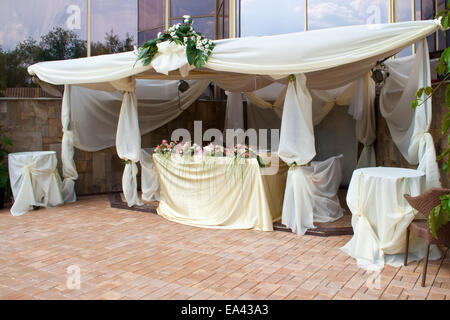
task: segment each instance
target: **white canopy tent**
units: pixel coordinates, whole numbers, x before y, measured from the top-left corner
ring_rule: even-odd
[[[168,112],[163,117],[172,119],[178,115],[196,99],[211,81],[232,93],[248,92],[247,98],[262,106],[263,102],[250,93],[276,82],[287,84],[287,89],[274,104],[282,118],[279,157],[288,164],[295,162],[299,166],[307,164],[315,157],[313,124],[321,119],[338,100],[351,105],[351,113],[357,121],[357,139],[365,145],[358,166],[375,166],[375,158],[372,144],[375,140],[374,85],[369,73],[378,61],[391,56],[408,46],[416,43],[417,52],[413,68],[420,68],[415,78],[410,78],[411,88],[431,84],[426,36],[439,29],[439,20],[386,24],[352,26],[273,36],[230,39],[214,41],[215,47],[208,61],[202,69],[195,69],[188,65],[184,49],[167,42],[158,44],[159,51],[149,66],[143,66],[140,61],[136,63],[136,52],[130,52],[61,61],[43,62],[30,66],[28,72],[46,83],[65,86],[62,108],[63,137],[62,144],[62,155],[65,201],[75,201],[74,182],[78,176],[73,159],[73,146],[90,151],[98,150],[111,145],[111,122],[114,117],[108,116],[109,111],[102,106],[105,124],[99,135],[103,135],[102,143],[87,146],[83,141],[88,141],[72,118],[77,111],[72,104],[84,98],[77,87],[81,87],[109,92],[120,91],[122,95],[115,142],[119,157],[127,162],[122,179],[124,194],[129,206],[140,204],[137,194],[136,167],[141,151],[141,135],[154,129],[153,124],[158,121],[158,113]],[[398,127],[396,119],[402,116],[397,113],[389,119],[391,132],[397,128],[400,133],[411,127],[414,134],[398,134],[399,138],[393,140],[405,150],[411,163],[420,163],[419,168],[428,173],[427,186],[440,186],[433,143],[427,134],[431,117],[431,101],[427,100],[425,108],[414,113]],[[136,83],[139,79],[188,80],[198,80],[189,91],[171,103],[154,105],[142,115],[136,96]],[[292,168],[287,179],[295,179],[302,171]],[[235,103],[241,103],[240,99],[234,99]],[[330,89],[339,89],[331,93]]]

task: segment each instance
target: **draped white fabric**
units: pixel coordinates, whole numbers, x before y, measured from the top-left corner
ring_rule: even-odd
[[[208,79],[216,82],[228,91],[237,92],[253,91],[271,83],[275,79],[282,82],[290,74],[296,74],[295,84],[290,81],[286,94],[282,119],[279,156],[289,164],[296,162],[299,166],[308,163],[315,155],[313,124],[312,99],[306,84],[307,76],[309,89],[329,89],[343,86],[363,76],[379,60],[391,55],[434,32],[439,28],[439,20],[430,20],[384,24],[351,26],[272,36],[229,39],[215,41],[215,48],[203,69],[195,72],[196,79]],[[129,205],[138,204],[136,187],[135,162],[139,160],[140,148],[140,138],[136,96],[133,81],[126,81],[131,76],[138,75],[148,77],[159,76],[155,70],[167,75],[171,71],[173,77],[186,76],[191,67],[185,64],[185,51],[174,44],[166,43],[159,45],[159,52],[152,64],[144,67],[141,61],[136,63],[136,52],[131,52],[63,61],[42,62],[31,66],[27,69],[31,75],[37,75],[40,80],[53,84],[75,84],[100,90],[111,91],[118,89],[124,92],[116,138],[117,148],[120,157],[131,162],[127,163],[124,173],[123,185]],[[433,177],[433,171],[429,160],[432,158],[428,135],[422,135],[418,157],[427,159],[425,168]],[[73,138],[66,125],[63,141],[67,155],[73,154]],[[362,142],[369,148],[364,153],[365,163],[373,161],[370,138],[365,134]],[[75,174],[76,170],[67,175],[68,190]],[[370,122],[363,122],[363,127]],[[68,161],[63,160],[67,167]]]
[[[151,64],[155,71],[168,75],[169,71],[175,70],[180,68],[188,64],[188,61],[185,52],[185,47],[178,45],[173,42],[166,41],[157,44],[158,51],[154,58],[152,59]]]
[[[107,92],[90,89],[77,86],[72,86],[71,102],[74,136],[75,134],[75,147],[85,151],[95,152],[115,145],[115,138],[122,100],[122,95],[119,91]],[[142,136],[152,131],[174,119],[190,106],[202,94],[209,84],[209,80],[189,81],[191,87],[185,92],[181,94],[178,100],[178,81],[144,80],[136,80],[136,95],[138,100],[139,118],[139,127]],[[92,134],[92,128],[95,128],[95,134]]]
[[[60,205],[64,203],[62,191],[62,183],[57,170],[57,160],[55,151],[12,153],[8,155],[8,167],[12,191],[14,198],[14,203],[10,210],[13,216],[19,216],[34,208],[32,206],[40,206],[47,207]]]
[[[403,156],[410,164],[419,164],[418,169],[426,173],[426,188],[437,187],[441,187],[439,170],[437,165],[435,149],[432,137],[429,132],[432,114],[432,103],[430,98],[425,103],[414,110],[411,107],[411,101],[415,99],[416,92],[419,88],[431,85],[429,59],[427,41],[422,39],[417,45],[417,51],[415,56],[406,57],[385,62],[390,74],[380,94],[380,108],[382,116],[386,119],[391,135],[396,145]]]
[[[386,262],[396,267],[400,266],[403,262],[406,233],[406,229],[418,213],[407,203],[403,196],[405,193],[415,196],[425,191],[425,178],[423,173],[416,170],[386,167],[355,169],[350,183],[347,195],[347,203],[352,215],[352,225],[354,232],[352,239],[341,249],[355,259],[359,267],[374,270],[382,268]],[[419,260],[424,257],[425,249],[425,240],[411,235],[409,260]],[[436,259],[440,257],[440,252],[434,246],[430,253],[430,259]]]
[[[244,125],[243,106],[242,96],[241,92],[230,92],[226,91],[227,99],[226,111],[224,129],[244,129]]]
[[[280,133],[280,143],[278,153],[279,157],[285,162],[290,165],[294,162],[298,165],[303,165],[309,163],[315,156],[314,134],[312,116],[312,98],[306,86],[306,78],[304,74],[296,74],[295,79],[289,82],[284,105]]]
[[[140,162],[142,170],[141,178],[142,186],[141,184],[142,194],[142,199],[146,201],[160,201],[160,189],[158,177],[153,160],[152,156],[153,152],[153,148],[148,149],[141,149],[141,160]]]
[[[373,144],[376,139],[376,126],[375,103],[375,84],[370,75],[370,73],[368,73],[356,82],[351,105],[350,104],[349,111],[353,115],[356,120],[356,136],[359,142],[361,142],[364,146],[357,163],[357,168],[370,167],[376,166],[376,156]]]
[[[63,135],[62,138],[61,152],[63,180],[63,190],[62,190],[64,202],[76,202],[75,185],[75,181],[78,177],[78,174],[73,157],[74,157],[74,134],[72,129],[71,112],[71,85],[65,85],[65,88],[62,103],[61,115]]]
[[[292,168],[288,171],[288,175],[286,183],[286,189],[283,206],[282,217],[282,223],[299,235],[303,235],[309,229],[315,229],[314,222],[328,222],[335,221],[341,218],[343,213],[337,194],[342,178],[342,163],[341,165],[342,154],[328,159],[324,161],[313,161],[310,166],[299,166]]]
[[[113,82],[112,85],[123,93],[123,99],[119,117],[116,138],[116,148],[119,157],[126,161],[125,167],[122,179],[122,187],[125,198],[127,202],[128,206],[139,205],[143,205],[139,199],[137,189],[137,182],[136,177],[138,170],[136,164],[140,159],[141,145],[141,136],[139,126],[137,104],[137,100],[135,92],[135,78],[125,78],[125,80]]]
[[[347,69],[352,70],[350,64],[361,65],[360,61],[368,59],[374,62],[383,57],[389,56],[407,46],[435,31],[439,28],[439,20],[426,20],[386,24],[350,26],[271,36],[238,38],[214,41],[215,47],[205,67],[215,71],[234,72],[248,74],[282,76],[323,70],[346,65]],[[136,52],[123,53],[62,61],[43,62],[31,66],[27,69],[31,75],[37,75],[41,80],[54,84],[104,83],[120,79],[153,69],[151,65],[144,67],[141,62],[136,63]],[[327,78],[323,76],[322,83]]]

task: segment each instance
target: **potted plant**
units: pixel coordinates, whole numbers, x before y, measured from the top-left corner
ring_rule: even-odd
[[[10,186],[8,169],[7,164],[7,156],[11,151],[7,148],[12,146],[13,144],[11,140],[3,135],[3,133],[0,129],[0,209],[4,208],[4,204],[11,194],[11,190]]]

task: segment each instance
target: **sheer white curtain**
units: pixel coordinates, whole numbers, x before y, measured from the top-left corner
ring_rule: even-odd
[[[73,122],[71,118],[71,85],[65,85],[64,95],[63,96],[61,114],[63,134],[61,150],[63,181],[63,189],[62,191],[64,202],[76,202],[75,185],[75,181],[78,177],[78,172],[77,172],[74,160],[74,133],[72,129]]]
[[[135,90],[135,79],[132,77],[110,83],[116,88],[121,91],[123,95],[123,99],[118,122],[116,138],[116,148],[119,157],[126,161],[125,167],[122,179],[122,189],[128,206],[139,205],[143,205],[139,199],[137,189],[137,176],[138,170],[136,164],[140,160],[141,144],[141,137],[138,118],[137,101]]]
[[[72,86],[71,108],[76,147],[82,150],[92,152],[104,149],[115,145],[115,136],[123,97],[120,91],[107,92],[76,86]],[[169,122],[177,117],[197,100],[208,86],[210,80],[194,81],[189,81],[190,87],[186,92],[180,93],[178,99],[178,81],[144,80],[136,80],[136,94],[138,101],[139,117],[139,126],[142,135],[152,131]],[[92,128],[95,128],[95,134],[92,133]]]
[[[226,91],[227,99],[226,111],[224,127],[226,129],[244,129],[244,122],[243,105],[242,96],[241,92],[232,92]]]
[[[427,40],[421,40],[417,45],[417,53],[413,56],[392,60],[385,61],[385,63],[390,73],[380,95],[380,108],[382,116],[386,119],[391,135],[396,145],[403,156],[410,164],[418,164],[418,169],[426,173],[426,188],[441,187],[439,170],[437,165],[435,149],[433,139],[429,131],[432,113],[432,103],[430,98],[425,103],[414,110],[411,107],[411,101],[415,99],[416,92],[419,88],[431,85],[430,72],[430,67]]]
[[[291,78],[289,82],[284,104],[280,134],[280,141],[278,155],[287,165],[297,164],[289,169],[286,183],[282,214],[282,222],[294,232],[304,234],[307,228],[314,228],[312,215],[304,214],[308,212],[312,213],[314,204],[312,198],[313,191],[310,187],[310,182],[308,177],[302,169],[301,166],[308,164],[316,155],[314,137],[312,110],[312,100],[311,95],[306,86],[306,76],[303,74],[296,74],[295,79]]]
[[[364,146],[357,163],[357,168],[376,166],[376,156],[373,144],[376,139],[375,101],[375,84],[371,77],[370,73],[368,73],[363,77],[356,81],[352,101],[349,109],[349,113],[352,114],[356,121],[356,137]]]

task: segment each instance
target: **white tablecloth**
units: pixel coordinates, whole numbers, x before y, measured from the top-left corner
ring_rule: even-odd
[[[161,200],[157,209],[158,214],[171,221],[199,227],[230,229],[253,229],[267,231],[273,231],[273,222],[281,219],[282,205],[288,167],[284,162],[280,161],[280,167],[277,173],[273,175],[264,175],[255,158],[238,160],[228,157],[203,157],[181,158],[174,156],[170,157],[159,154],[153,154],[154,165],[159,178]]]
[[[407,226],[417,217],[423,219],[424,217],[412,208],[403,197],[404,193],[416,196],[425,191],[425,174],[420,171],[410,169],[386,167],[374,167],[355,170],[349,185],[346,201],[352,214],[352,225],[354,234],[351,240],[341,249],[357,260],[358,267],[374,270],[384,267],[385,263],[395,266],[400,266],[403,260]],[[409,260],[423,259],[425,252],[425,240],[411,235],[409,251]],[[436,259],[440,257],[440,253],[437,247],[431,247],[430,259]]]
[[[61,192],[62,188],[62,184],[61,179],[57,171],[57,160],[55,151],[37,151],[35,152],[30,152],[12,153],[8,155],[8,161],[10,181],[14,199],[14,203],[10,211],[12,215],[17,216],[24,214],[35,206],[41,206],[46,207],[59,205],[64,203],[63,197]]]

